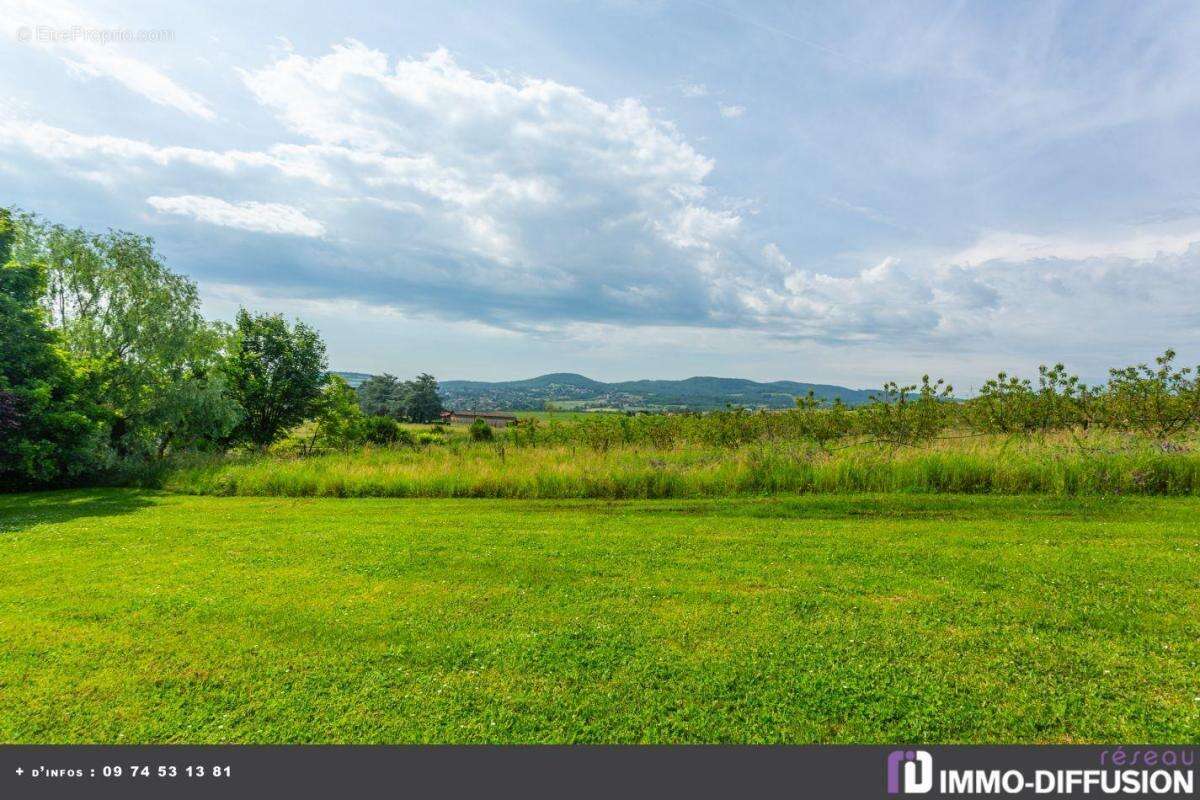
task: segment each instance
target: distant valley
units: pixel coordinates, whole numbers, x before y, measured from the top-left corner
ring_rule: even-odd
[[[439,391],[446,407],[461,410],[708,410],[735,406],[778,409],[794,407],[796,397],[807,395],[810,390],[819,398],[831,402],[837,399],[850,406],[865,404],[875,390],[853,389],[840,386],[789,381],[761,382],[735,378],[695,377],[682,380],[643,380],[607,383],[571,373],[555,373],[524,380],[493,382],[455,380],[440,382]],[[354,387],[371,376],[363,373],[337,372]]]

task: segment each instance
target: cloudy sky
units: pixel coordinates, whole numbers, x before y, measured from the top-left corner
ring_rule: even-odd
[[[1093,380],[1109,365],[1147,360],[1168,345],[1200,361],[1200,5],[1193,2],[820,3],[594,0],[310,4],[117,2],[0,2],[0,205],[15,205],[71,225],[126,228],[153,235],[169,264],[198,282],[209,314],[229,319],[238,305],[303,317],[323,331],[336,369],[494,379],[576,370],[601,379],[714,375],[837,382],[862,387],[933,371],[968,389],[993,372],[1062,359]]]

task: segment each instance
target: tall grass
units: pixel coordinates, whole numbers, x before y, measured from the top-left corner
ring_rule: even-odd
[[[962,438],[915,448],[887,448],[861,443],[830,452],[799,442],[759,442],[732,447],[615,445],[596,448],[550,444],[515,448],[503,443],[390,449],[374,448],[303,458],[241,455],[180,465],[162,481],[165,489],[197,494],[358,497],[624,498],[684,498],[782,493],[936,492],[1073,495],[1098,494],[1200,495],[1200,455],[1185,448],[1168,452],[1153,442],[1115,435],[1092,441],[1086,450],[1063,436],[1017,442],[1000,436]]]

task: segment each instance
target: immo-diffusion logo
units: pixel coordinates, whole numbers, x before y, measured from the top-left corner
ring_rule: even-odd
[[[886,790],[889,795],[921,795],[935,790],[941,795],[1056,795],[1195,796],[1195,752],[1189,749],[1149,748],[1127,752],[1123,748],[1099,753],[1099,763],[1047,768],[1042,757],[1039,769],[1028,764],[1030,754],[1016,747],[1011,752],[996,754],[974,754],[976,759],[985,763],[982,767],[953,768],[940,758],[941,768],[935,771],[931,754],[924,750],[893,750],[886,756]],[[1002,763],[996,765],[985,762],[998,760]],[[1095,757],[1085,752],[1084,758]],[[1069,760],[1080,762],[1078,757]]]
[[[896,750],[888,754],[887,761],[887,794],[919,794],[928,793],[933,785],[933,775],[932,756],[925,750]]]

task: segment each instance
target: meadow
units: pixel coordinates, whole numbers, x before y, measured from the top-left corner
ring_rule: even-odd
[[[1039,386],[1001,373],[969,401],[953,400],[950,387],[924,376],[919,385],[888,384],[869,404],[852,409],[808,395],[787,411],[732,409],[707,413],[587,414],[565,417],[526,416],[507,428],[410,425],[387,442],[371,444],[351,435],[323,435],[321,423],[313,423],[312,434],[268,448],[232,450],[213,456],[186,456],[160,466],[150,485],[193,494],[312,497],[454,497],[544,499],[664,499],[808,493],[885,492],[1080,495],[1128,495],[1194,496],[1200,492],[1200,387],[1190,368],[1175,370],[1168,350],[1153,369],[1144,365],[1114,371],[1105,387],[1086,387],[1059,365],[1039,371]],[[327,431],[352,432],[355,426],[337,425]]]
[[[302,457],[257,452],[182,460],[152,484],[186,494],[309,497],[420,497],[645,499],[723,497],[800,493],[850,493],[871,492],[1084,495],[1130,494],[1186,496],[1200,495],[1200,459],[1194,435],[1178,438],[1167,447],[1155,439],[1128,434],[1092,433],[1082,446],[1076,434],[1058,433],[1036,438],[1017,438],[1006,435],[955,435],[917,447],[894,447],[860,440],[829,449],[798,439],[767,439],[724,445],[701,442],[562,442],[544,434],[534,445],[514,433],[498,433],[491,442],[468,442],[461,428],[417,446],[366,447]]]
[[[594,501],[322,499],[199,497],[124,488],[0,496],[0,742],[242,742],[1186,742],[1200,739],[1200,501],[1191,498],[910,495],[825,495],[709,500]]]

